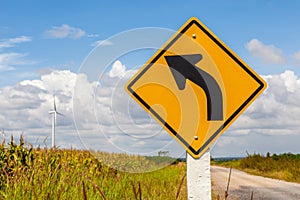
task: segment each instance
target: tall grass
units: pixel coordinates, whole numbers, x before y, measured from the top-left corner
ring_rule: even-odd
[[[33,149],[31,146],[25,145],[22,136],[18,145],[12,140],[6,145],[0,145],[0,165],[1,169],[0,182],[0,199],[114,199],[158,199],[186,199],[187,194],[185,181],[183,181],[186,170],[186,165],[171,165],[160,170],[149,173],[137,173],[133,174],[122,172],[105,165],[99,160],[94,157],[89,151],[69,149],[51,149],[43,148]],[[151,165],[151,160],[145,160]],[[141,160],[147,158],[137,158]]]

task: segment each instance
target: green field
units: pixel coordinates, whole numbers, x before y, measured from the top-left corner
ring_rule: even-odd
[[[33,148],[29,145],[25,145],[21,136],[20,142],[17,144],[12,140],[7,144],[0,144],[0,199],[93,199],[109,199],[116,200],[123,199],[138,200],[143,199],[160,200],[187,199],[186,174],[186,164],[172,159],[169,157],[146,157],[123,154],[116,154],[101,152],[94,152],[82,150],[47,148]],[[279,155],[272,155],[268,154],[265,156],[259,154],[249,155],[245,158],[232,161],[212,161],[212,165],[218,165],[236,168],[254,174],[300,183],[300,155],[287,153]],[[141,171],[149,171],[146,173],[141,173]],[[123,172],[128,171],[138,173],[133,173]],[[213,195],[213,199],[218,198]]]
[[[186,199],[187,196],[185,175],[187,166],[183,163],[178,163],[147,173],[126,173],[103,164],[100,160],[95,158],[89,151],[77,150],[39,148],[34,150],[31,146],[26,146],[22,140],[17,144],[12,140],[6,145],[2,144],[0,147],[0,167],[2,171],[0,175],[0,199],[86,199],[153,199],[157,200],[176,199]],[[130,157],[130,167],[132,171],[136,168],[140,168],[141,163],[148,166],[150,171],[158,167],[166,160],[136,156],[131,156],[120,154],[115,154],[101,153],[101,158],[107,157],[120,168],[125,164],[128,164],[127,160]],[[165,162],[169,162],[168,157]]]

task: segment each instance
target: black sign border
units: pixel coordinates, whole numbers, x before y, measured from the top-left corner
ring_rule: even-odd
[[[169,43],[157,55],[128,85],[127,88],[130,93],[150,112],[180,141],[193,153],[196,155],[198,155],[217,137],[222,130],[226,128],[229,123],[252,101],[255,97],[264,87],[264,83],[245,65],[225,46],[216,38],[203,26],[196,20],[192,19]],[[215,132],[202,146],[202,147],[197,150],[193,148],[165,121],[141,98],[135,91],[131,88],[142,75],[149,69],[179,38],[194,24],[199,28],[226,53],[232,59],[245,71],[255,80],[259,83],[259,86],[248,98]]]

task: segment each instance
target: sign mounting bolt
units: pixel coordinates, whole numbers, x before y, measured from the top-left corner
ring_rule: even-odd
[[[198,140],[198,136],[194,136],[194,139],[197,140]]]
[[[196,34],[192,34],[192,38],[195,39],[196,39]]]

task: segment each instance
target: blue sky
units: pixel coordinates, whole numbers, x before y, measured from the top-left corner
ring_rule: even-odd
[[[127,30],[146,27],[161,27],[176,30],[192,16],[197,17],[208,27],[238,55],[256,71],[270,81],[281,80],[287,91],[295,93],[292,99],[298,99],[299,84],[300,66],[300,28],[299,24],[300,14],[300,2],[295,0],[291,1],[276,0],[216,1],[100,1],[19,1],[12,0],[8,1],[1,1],[0,16],[0,92],[1,98],[9,104],[8,97],[4,95],[14,94],[18,95],[21,90],[26,94],[21,87],[29,83],[42,89],[42,94],[52,95],[54,89],[60,86],[50,86],[46,84],[47,76],[52,73],[52,77],[60,76],[62,82],[64,77],[75,76],[84,60],[95,47],[95,43]],[[18,127],[12,128],[10,125],[25,121],[22,115],[16,116],[21,109],[28,111],[28,116],[33,116],[33,112],[25,108],[27,100],[21,101],[25,105],[11,108],[3,102],[2,106],[5,111],[2,115],[5,122],[0,122],[0,128],[13,132],[17,130],[25,130],[28,134],[28,138],[34,138],[36,123],[20,123]],[[71,97],[62,89],[57,97],[62,110],[71,115],[66,119],[58,126],[61,132],[73,130],[75,126],[72,124]],[[118,69],[127,70],[142,64],[148,59],[149,53],[141,53],[128,58],[122,58]],[[277,152],[290,151],[297,152],[296,143],[291,149],[277,148],[279,145],[270,146],[269,151]],[[243,155],[244,149],[225,150],[226,155]],[[219,146],[226,145],[226,141],[235,141],[237,137],[229,134],[227,138],[223,139]],[[259,133],[243,136],[254,141],[259,137]],[[263,152],[268,151],[262,143],[259,147],[248,147]],[[39,113],[50,108],[50,104],[35,111]],[[41,124],[51,127],[51,117]],[[273,116],[274,123],[286,124]],[[291,126],[295,127],[300,120],[296,118]],[[42,104],[49,97],[42,99],[35,98]],[[51,129],[47,130],[39,137],[45,137]],[[295,140],[299,136],[291,135],[291,141]],[[280,102],[282,106],[288,106],[286,102]],[[291,109],[298,110],[297,103]],[[33,120],[39,118],[37,114],[34,114]],[[222,155],[221,150],[217,150],[217,155]],[[61,146],[69,142],[66,138]],[[287,81],[295,78],[293,84]],[[232,130],[239,129],[237,124]],[[5,113],[11,113],[13,109],[14,116]],[[278,142],[283,135],[279,135]],[[263,104],[262,100],[257,105]]]
[[[300,27],[297,26],[299,17],[298,11],[300,6],[298,1],[263,1],[187,1],[183,3],[179,1],[153,1],[149,2],[135,1],[127,2],[119,1],[90,1],[86,4],[82,1],[69,2],[51,1],[42,2],[38,1],[2,1],[0,17],[0,33],[1,39],[5,39],[23,36],[27,36],[31,38],[30,42],[18,44],[4,51],[15,52],[27,55],[22,59],[33,62],[33,64],[22,66],[17,66],[17,70],[1,73],[2,78],[0,85],[12,84],[24,78],[36,77],[39,68],[69,69],[77,71],[82,61],[93,48],[91,44],[98,40],[105,39],[124,30],[143,27],[162,27],[177,30],[190,16],[196,16],[214,32],[231,48],[250,65],[260,73],[271,74],[280,72],[287,68],[297,71],[297,67],[289,63],[280,66],[274,65],[265,66],[249,55],[244,47],[246,42],[255,37],[266,44],[272,44],[279,48],[288,56],[299,50],[299,38]],[[59,27],[65,24],[83,30],[85,35],[77,39],[48,39],[44,32],[54,27]]]

